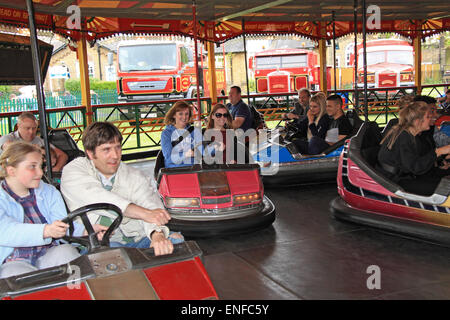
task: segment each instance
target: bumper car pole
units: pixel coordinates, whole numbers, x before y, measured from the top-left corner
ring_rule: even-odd
[[[29,19],[30,41],[33,64],[34,75],[39,114],[39,122],[41,134],[44,141],[46,163],[51,165],[50,153],[50,149],[48,141],[48,132],[45,109],[45,99],[43,87],[42,76],[40,69],[40,55],[38,42],[36,30],[34,14],[34,8],[32,0],[26,0],[27,8]],[[51,168],[49,165],[46,166],[51,169],[47,169],[47,174],[49,181],[53,181],[53,176]]]

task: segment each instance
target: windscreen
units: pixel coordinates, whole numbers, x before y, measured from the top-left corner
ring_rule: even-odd
[[[385,51],[377,51],[375,52],[368,52],[367,55],[367,65],[372,65],[382,63],[386,62],[385,61]],[[363,66],[363,54],[360,54],[358,60],[358,66]]]
[[[389,63],[404,64],[413,65],[413,59],[414,61],[413,55],[411,51],[391,51],[387,52],[387,60]]]
[[[139,71],[166,70],[176,69],[177,63],[177,48],[176,44],[147,44],[143,45],[124,46],[119,47],[118,58],[119,56],[119,69],[124,72]]]
[[[307,65],[307,54],[302,54],[300,55],[296,55],[274,56],[260,57],[256,57],[256,69],[273,69],[306,67]]]
[[[399,50],[395,51],[381,51],[371,52],[367,53],[367,65],[372,65],[385,62],[398,64],[402,64],[413,65],[413,53],[410,51]],[[358,65],[363,67],[363,56],[364,55],[360,54],[358,60]]]

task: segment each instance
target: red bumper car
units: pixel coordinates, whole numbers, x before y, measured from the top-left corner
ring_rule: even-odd
[[[348,221],[366,225],[392,233],[450,246],[450,176],[444,177],[431,196],[427,196],[410,193],[404,190],[398,185],[384,176],[376,167],[377,156],[379,149],[381,136],[377,123],[369,122],[363,125],[356,136],[351,139],[346,145],[340,159],[337,179],[339,196],[331,202],[331,210],[336,218]]]
[[[261,178],[259,164],[215,164],[211,165],[203,164],[198,164],[186,167],[168,168],[163,167],[164,162],[162,152],[160,152],[155,165],[155,177],[160,195],[165,206],[172,217],[168,225],[171,230],[180,231],[186,236],[193,237],[204,237],[229,235],[255,231],[270,226],[275,219],[275,208],[272,202],[264,194],[264,190]]]
[[[0,298],[4,300],[16,299],[21,300],[45,300],[49,299],[68,300],[122,300],[126,299],[153,300],[167,299],[172,300],[211,299],[219,299],[202,263],[201,258],[202,253],[195,242],[189,241],[174,246],[174,251],[171,255],[154,256],[153,249],[117,248],[109,248],[109,234],[120,224],[122,216],[119,208],[108,204],[97,204],[78,209],[66,218],[69,224],[79,215],[90,235],[83,238],[67,237],[67,240],[85,245],[88,249],[88,253],[64,265],[53,267],[11,277],[0,280]],[[117,217],[100,243],[97,239],[96,235],[86,216],[87,211],[106,209],[116,213]]]

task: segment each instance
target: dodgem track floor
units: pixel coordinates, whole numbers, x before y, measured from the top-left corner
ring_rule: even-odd
[[[329,212],[329,202],[337,196],[336,183],[289,188],[266,190],[266,194],[271,198],[277,209],[277,216],[273,225],[261,231],[231,237],[195,239],[204,253],[204,264],[220,299],[403,299],[450,299],[450,249],[440,246],[388,234],[368,228],[335,220]],[[148,162],[137,162],[131,165],[138,167],[146,174],[152,175],[152,164]]]

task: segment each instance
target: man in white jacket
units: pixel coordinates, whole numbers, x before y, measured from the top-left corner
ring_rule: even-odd
[[[169,234],[169,229],[165,226],[171,218],[169,214],[164,208],[156,190],[151,185],[150,180],[137,169],[131,167],[121,162],[122,149],[121,145],[122,137],[118,129],[113,125],[107,122],[95,122],[85,129],[82,139],[87,157],[76,158],[64,167],[61,179],[61,191],[71,211],[83,206],[95,203],[104,202],[114,204],[122,210],[124,218],[121,224],[111,239],[111,246],[123,246],[144,248],[149,246],[154,248],[155,255],[168,254],[173,251],[173,243],[183,242],[183,237],[178,233]],[[108,219],[92,212],[88,214],[91,223],[109,224],[115,215],[104,211]]]

